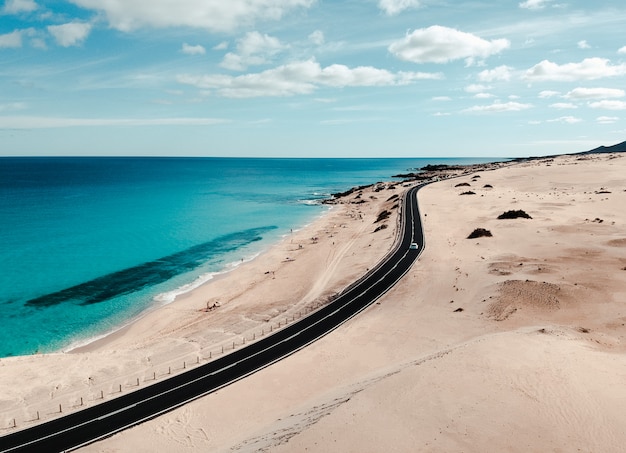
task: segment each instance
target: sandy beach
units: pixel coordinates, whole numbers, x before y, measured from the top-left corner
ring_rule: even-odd
[[[626,154],[602,154],[538,159],[485,167],[428,185],[418,195],[426,239],[426,250],[406,276],[389,292],[367,310],[307,348],[247,378],[139,426],[83,448],[80,452],[187,452],[226,451],[396,452],[570,451],[619,452],[626,443],[626,251]],[[384,183],[343,196],[326,214],[302,230],[293,232],[265,253],[145,316],[112,335],[71,352],[0,359],[0,435],[109,399],[239,348],[320,306],[362,275],[391,249],[397,233],[397,200],[408,184]],[[490,231],[491,237],[467,238],[477,227]],[[521,211],[529,217],[497,219],[508,211]],[[383,210],[391,213],[387,219],[376,221]]]

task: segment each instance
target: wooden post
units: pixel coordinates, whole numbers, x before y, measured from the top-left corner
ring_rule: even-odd
[[[183,364],[183,369],[186,369],[186,361],[184,361]]]
[[[153,380],[156,380],[156,372],[153,372]]]
[[[200,361],[200,357],[198,356],[197,356],[197,363],[198,365]]]
[[[243,345],[245,345],[246,340],[244,335],[242,342]]]
[[[256,338],[256,335],[257,334],[253,333],[253,342]]]
[[[83,397],[81,397],[81,401],[80,406],[83,406]]]
[[[59,404],[59,413],[62,413],[62,406],[63,405]]]
[[[139,379],[140,378],[137,378],[137,386],[138,388],[140,384]]]
[[[16,420],[14,417],[13,422],[13,428],[16,428]]]
[[[122,393],[122,386],[120,383],[119,388],[119,393]]]
[[[103,390],[101,390],[101,399],[104,399],[103,392]]]
[[[212,357],[212,352],[210,351],[209,359],[213,358]]]
[[[235,343],[233,340],[233,351],[235,348]]]
[[[171,374],[171,367],[172,366],[168,367],[168,374]]]
[[[40,414],[38,410],[37,412],[37,419],[35,420],[40,420]]]

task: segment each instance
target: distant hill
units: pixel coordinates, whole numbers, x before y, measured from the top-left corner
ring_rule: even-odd
[[[622,152],[626,152],[626,141],[612,146],[607,147],[605,146],[601,146],[597,148],[587,151],[580,153],[581,154],[592,154],[605,153]]]

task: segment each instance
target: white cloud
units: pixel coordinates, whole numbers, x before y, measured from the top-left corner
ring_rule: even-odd
[[[626,54],[626,46],[624,46],[622,47],[618,50],[619,55],[620,54]]]
[[[475,106],[464,110],[464,112],[471,113],[496,113],[518,111],[526,110],[532,108],[532,104],[525,104],[511,101],[506,103],[496,102],[490,105],[482,106]]]
[[[47,26],[47,28],[50,33],[55,39],[58,44],[64,47],[67,47],[79,45],[87,38],[92,28],[92,24],[81,22],[72,22],[64,24]]]
[[[32,12],[38,8],[37,4],[32,0],[6,0],[5,5],[2,11],[7,14],[17,14],[23,12]]]
[[[434,101],[441,101],[445,102],[453,100],[448,96],[436,96],[431,99]]]
[[[598,99],[617,98],[624,97],[626,93],[623,89],[603,88],[575,88],[563,96],[568,99],[581,99],[585,100],[592,99]]]
[[[18,48],[22,47],[22,31],[16,30],[10,33],[0,35],[0,48]]]
[[[496,97],[496,96],[490,93],[477,93],[474,97],[474,98],[479,99],[487,99]]]
[[[225,55],[223,60],[220,64],[223,68],[240,71],[245,70],[248,66],[266,64],[270,62],[273,56],[283,50],[286,46],[282,45],[278,39],[274,37],[254,31],[255,32],[249,32],[242,38],[237,41],[237,52],[230,52]]]
[[[324,44],[325,40],[324,33],[320,30],[315,30],[315,31],[311,33],[308,37],[309,41],[316,45],[320,45]]]
[[[511,77],[511,68],[505,65],[503,65],[490,70],[484,70],[478,74],[478,79],[483,82],[504,81],[509,81]]]
[[[223,41],[213,47],[212,49],[215,50],[223,50],[227,49],[229,45],[228,41]]]
[[[578,48],[583,49],[590,49],[591,47],[587,42],[586,40],[582,40],[577,43]]]
[[[388,15],[395,15],[407,9],[419,7],[421,1],[417,0],[379,0],[378,5],[380,9],[384,11]]]
[[[595,109],[618,110],[626,110],[626,102],[622,101],[612,100],[601,100],[603,101],[598,101],[590,103],[589,104],[590,107]]]
[[[535,10],[542,9],[552,0],[526,0],[526,1],[519,3],[519,7],[521,8]]]
[[[112,27],[124,31],[129,31],[142,27],[154,27],[158,28],[173,27],[190,27],[207,29],[211,31],[226,32],[250,25],[258,20],[278,20],[289,11],[299,7],[309,8],[316,0],[176,0],[69,0],[73,3],[81,7],[102,12]]]
[[[110,119],[106,118],[76,118],[54,117],[20,116],[0,116],[0,129],[41,129],[71,127],[89,127],[112,126],[193,126],[221,124],[229,121],[217,118],[161,118],[157,119],[127,118]]]
[[[483,92],[492,88],[491,86],[487,86],[479,84],[472,84],[465,87],[464,90],[469,93],[478,93]]]
[[[453,60],[466,59],[468,64],[472,64],[476,58],[484,59],[492,55],[499,53],[510,46],[510,42],[506,39],[499,39],[488,41],[472,34],[441,26],[433,26],[423,29],[418,29],[407,35],[402,39],[391,44],[387,49],[399,59],[417,63],[445,63]]]
[[[615,65],[611,65],[610,60],[602,58],[588,58],[579,63],[571,63],[560,65],[547,60],[544,60],[527,71],[523,79],[530,81],[566,81],[593,80],[606,77],[618,76],[626,74],[626,64]]]
[[[619,121],[620,118],[618,117],[611,117],[605,116],[601,116],[597,118],[596,121],[599,124],[613,124],[618,121]]]
[[[570,103],[555,103],[550,105],[551,108],[562,109],[575,109],[579,108],[574,104]]]
[[[581,119],[576,117],[570,116],[564,116],[559,118],[548,120],[546,121],[551,122],[555,122],[571,124],[575,124],[584,121]]]
[[[206,49],[201,45],[190,45],[186,43],[182,44],[181,52],[188,55],[203,55],[206,53]]]
[[[445,112],[437,112],[433,114],[433,116],[438,117],[451,116],[451,113]]]
[[[316,60],[310,60],[291,63],[258,73],[251,73],[235,77],[221,74],[205,75],[179,75],[177,78],[180,83],[192,85],[202,89],[217,90],[218,94],[225,97],[242,98],[269,96],[288,96],[311,93],[319,86],[341,87],[354,86],[386,86],[407,85],[417,80],[430,79],[442,79],[442,74],[414,72],[404,72],[392,73],[383,69],[379,69],[369,66],[350,68],[344,65],[335,64],[322,68]]]
[[[544,99],[549,98],[560,95],[561,93],[557,91],[549,90],[545,90],[540,92],[538,97]]]

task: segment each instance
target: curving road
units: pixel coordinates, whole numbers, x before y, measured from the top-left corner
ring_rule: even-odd
[[[290,355],[333,330],[369,306],[395,285],[406,273],[423,250],[424,240],[416,193],[424,184],[408,189],[403,199],[400,234],[394,248],[379,264],[341,294],[331,303],[279,331],[258,341],[211,362],[170,378],[100,404],[30,428],[0,437],[0,452],[51,452],[72,450],[98,440],[162,414],[238,380]],[[411,242],[417,242],[418,249],[410,249]]]

